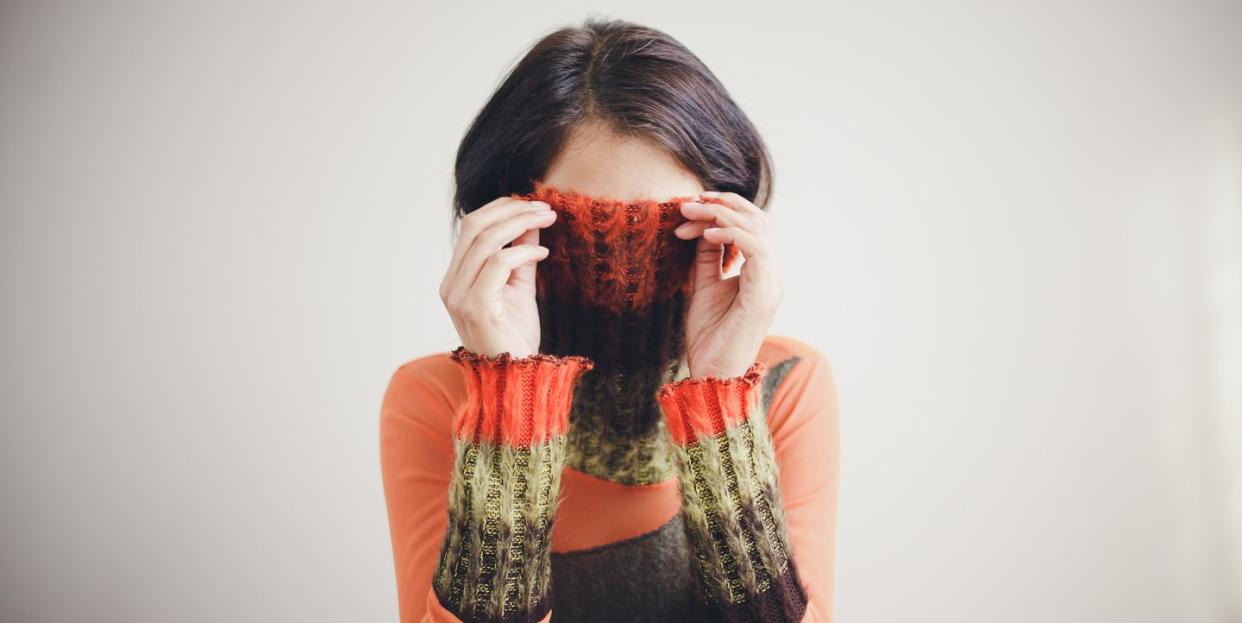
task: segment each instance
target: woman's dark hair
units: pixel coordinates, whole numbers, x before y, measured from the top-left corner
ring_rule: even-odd
[[[706,65],[674,38],[658,30],[619,20],[591,18],[578,27],[561,28],[540,39],[509,72],[470,126],[459,147],[455,163],[454,221],[500,196],[532,191],[532,180],[540,179],[561,149],[571,129],[585,122],[602,122],[621,135],[641,137],[661,145],[697,177],[706,189],[737,193],[765,209],[773,187],[770,157],[759,133]]]

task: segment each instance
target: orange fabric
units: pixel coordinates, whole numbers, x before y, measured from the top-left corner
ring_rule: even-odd
[[[663,386],[657,393],[657,399],[666,418],[671,438],[675,443],[684,446],[696,440],[700,435],[713,436],[745,421],[759,396],[760,382],[766,371],[766,365],[761,361],[757,361],[743,374],[736,378],[726,379],[711,376],[685,379]]]
[[[405,362],[391,375],[382,403],[380,417],[381,465],[390,526],[401,619],[403,623],[460,623],[438,604],[431,583],[447,521],[448,490],[454,464],[452,416],[466,398],[466,384],[462,371],[444,351]],[[793,560],[806,589],[809,604],[803,623],[831,623],[834,589],[840,440],[836,386],[829,362],[812,346],[787,336],[768,336],[757,359],[768,367],[792,355],[803,358],[787,375],[770,404],[768,421],[780,470],[780,484]],[[642,534],[666,522],[680,505],[675,480],[633,488],[565,469],[561,481],[563,501],[557,511],[552,550],[562,552],[585,548]]]
[[[507,351],[494,357],[485,357],[459,346],[449,357],[463,368],[468,388],[454,432],[458,438],[474,442],[482,440],[516,446],[529,446],[567,432],[575,381],[595,365],[586,358],[578,356],[554,357],[540,353],[514,359]],[[520,391],[505,391],[506,386]]]
[[[627,485],[592,476],[567,466],[563,471],[561,485],[562,499],[558,508],[552,535],[552,551],[556,553],[587,549],[633,538],[657,529],[669,521],[681,510],[681,497],[676,477],[661,482],[645,485]]]

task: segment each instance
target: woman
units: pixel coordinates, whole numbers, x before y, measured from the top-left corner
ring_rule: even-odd
[[[838,427],[834,380],[826,358],[803,341],[766,334],[782,295],[765,214],[771,175],[765,147],[752,125],[703,63],[667,34],[629,23],[588,19],[582,27],[561,29],[540,40],[510,73],[471,125],[457,155],[455,211],[461,230],[439,292],[461,340],[458,348],[405,362],[391,377],[380,416],[382,465],[403,621],[830,621],[832,614],[837,491]]]

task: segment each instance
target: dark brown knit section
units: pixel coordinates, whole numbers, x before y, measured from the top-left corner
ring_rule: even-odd
[[[596,365],[579,380],[573,402],[567,464],[588,474],[626,484],[645,484],[662,481],[674,475],[662,417],[654,396],[661,385],[672,379],[684,351],[684,317],[686,296],[679,291],[667,300],[654,302],[645,308],[619,314],[561,299],[553,285],[539,306],[542,327],[541,352],[556,355],[579,355],[588,358]]]
[[[681,516],[677,515],[661,527],[636,537],[588,549],[552,554],[551,565],[553,576],[553,618],[558,623],[657,623],[703,621],[709,614],[696,596],[693,578],[687,571],[691,554]]]
[[[616,372],[632,372],[662,368],[674,363],[685,353],[684,333],[687,296],[679,291],[668,299],[656,301],[643,308],[620,314],[582,304],[567,293],[557,292],[557,286],[549,284],[548,289],[539,293],[541,332],[540,352],[556,355],[580,355],[595,361],[597,371],[610,375]]]
[[[796,623],[802,619],[806,609],[807,603],[795,566],[792,564],[772,582],[768,589],[752,597],[750,601],[739,604],[730,604],[722,606],[718,612],[702,619],[708,621],[719,621],[725,623]]]

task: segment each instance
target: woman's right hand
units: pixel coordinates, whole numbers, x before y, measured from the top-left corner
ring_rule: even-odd
[[[537,353],[540,341],[540,326],[535,293],[536,263],[548,256],[548,249],[538,244],[539,230],[552,224],[557,216],[546,202],[526,201],[505,196],[493,200],[462,218],[459,236],[448,268],[440,286],[440,294],[465,349],[481,355],[494,356],[507,351],[515,358]]]

